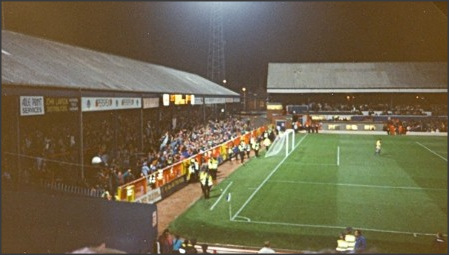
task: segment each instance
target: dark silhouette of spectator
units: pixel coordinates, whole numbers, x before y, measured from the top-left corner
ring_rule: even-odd
[[[241,160],[241,164],[244,164],[244,160],[246,152],[246,145],[244,141],[241,141],[238,147],[240,159]]]
[[[168,254],[172,253],[173,249],[173,238],[169,230],[170,229],[165,229],[162,234],[158,237],[158,241],[160,246],[160,253],[163,254]]]
[[[356,230],[355,230],[354,234],[356,238],[354,249],[355,253],[364,253],[366,250],[366,238],[362,235],[362,231],[358,229]]]
[[[201,245],[202,249],[202,253],[207,254],[210,252],[207,252],[208,246],[207,244],[203,244]]]

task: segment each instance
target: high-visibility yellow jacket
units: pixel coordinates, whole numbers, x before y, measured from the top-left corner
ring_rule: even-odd
[[[348,247],[348,242],[343,239],[339,239],[338,238],[337,243],[336,251],[342,253],[342,252],[346,252]]]
[[[271,141],[268,137],[266,138],[265,138],[263,142],[264,146],[266,146],[266,147],[271,145]]]
[[[207,172],[206,171],[202,171],[199,176],[201,185],[206,186],[206,185],[208,186],[212,186],[213,184],[212,176]]]
[[[350,252],[354,251],[354,249],[356,238],[352,233],[349,233],[345,235],[345,241],[347,242],[348,248],[347,246],[347,251]]]
[[[252,144],[252,148],[255,150],[259,150],[260,146],[260,143],[258,142],[256,142]]]
[[[216,159],[212,158],[210,158],[208,162],[208,168],[211,170],[217,170],[218,168],[218,161]]]

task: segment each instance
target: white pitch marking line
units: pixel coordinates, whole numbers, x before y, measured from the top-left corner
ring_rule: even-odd
[[[300,224],[291,223],[275,222],[250,221],[252,222],[235,220],[234,221],[249,223],[261,224],[272,225],[283,225],[288,226],[303,227],[318,228],[339,229],[344,229],[347,227],[345,226],[340,226],[322,225]],[[425,233],[411,232],[401,231],[389,230],[373,229],[357,227],[354,227],[354,229],[360,229],[364,231],[376,232],[389,233],[401,234],[420,235],[431,236],[435,236],[435,233]]]
[[[339,166],[340,162],[340,148],[341,147],[337,146],[337,166]]]
[[[336,166],[335,164],[331,164],[315,163],[310,163],[294,162],[284,162],[284,165],[299,165],[306,166],[310,165],[317,166]]]
[[[440,155],[435,152],[422,144],[418,142],[416,142],[416,143],[429,151],[435,155],[439,157],[447,162],[447,159]]]
[[[354,184],[334,183],[313,182],[293,181],[269,181],[272,182],[278,182],[287,183],[302,184],[323,185],[345,186],[362,187],[374,188],[391,189],[395,189],[416,190],[427,190],[444,191],[448,189],[430,188],[415,187],[395,186],[388,186],[372,185]]]
[[[232,185],[233,182],[231,181],[227,186],[221,193],[221,194],[217,200],[210,208],[210,210],[213,210],[216,205],[217,203],[218,205],[218,203],[226,192],[228,188]]]

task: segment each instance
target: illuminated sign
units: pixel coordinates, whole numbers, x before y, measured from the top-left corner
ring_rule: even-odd
[[[184,105],[191,104],[192,96],[190,95],[175,94],[171,94],[170,97],[170,102],[174,104],[175,105]]]
[[[268,103],[267,106],[267,110],[282,110],[283,108],[281,103]]]
[[[163,94],[163,105],[165,106],[169,106],[170,104],[177,105],[184,105],[193,104],[195,99],[193,95],[174,94]]]

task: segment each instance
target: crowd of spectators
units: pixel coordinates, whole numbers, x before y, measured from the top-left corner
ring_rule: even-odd
[[[16,174],[20,181],[25,183],[46,181],[57,182],[91,188],[105,188],[112,191],[117,186],[141,177],[142,167],[146,165],[150,173],[160,169],[237,137],[245,130],[252,129],[250,122],[231,116],[220,120],[216,119],[213,110],[193,109],[184,112],[175,110],[171,114],[147,114],[142,126],[140,122],[140,114],[123,111],[115,113],[103,112],[86,115],[83,124],[84,177],[80,172],[81,164],[79,130],[79,124],[67,124],[71,119],[68,117],[50,125],[24,125],[21,131],[22,136],[20,147],[20,166],[23,170],[19,173],[13,173],[15,168],[7,162],[17,162],[17,155],[11,154],[2,161],[3,174],[4,179]],[[102,160],[102,164],[92,166],[91,159],[98,155]],[[209,119],[204,124],[205,117]]]
[[[101,168],[100,174],[96,181],[99,182],[100,186],[112,191],[116,190],[117,185],[121,185],[151,173],[199,153],[206,151],[216,146],[239,136],[244,132],[252,129],[249,121],[244,121],[237,118],[230,117],[225,120],[210,120],[205,124],[197,124],[191,129],[170,129],[165,131],[155,144],[145,153],[138,153],[133,159],[121,157],[122,153],[115,157],[104,154],[100,156],[104,159],[105,167]]]
[[[17,149],[7,143],[2,149],[2,172],[8,176],[8,180],[17,179],[25,183],[29,183],[40,180],[53,178],[55,176],[60,176],[65,175],[68,179],[72,179],[76,178],[77,170],[78,166],[73,162],[77,162],[79,158],[78,140],[75,129],[75,125],[63,125],[58,119],[54,125],[45,125],[25,122],[20,131],[21,137],[20,143],[18,143],[18,147],[19,153],[17,153]]]
[[[368,112],[369,115],[374,115],[380,113],[379,115],[427,115],[427,112],[431,112],[433,116],[447,116],[447,104],[431,104],[427,105],[415,104],[397,104],[393,106],[387,103],[366,103],[358,104],[345,102],[345,103],[314,102],[313,102],[301,104],[301,109],[307,109],[306,112],[345,112],[350,113],[356,115],[363,115],[364,112]]]

